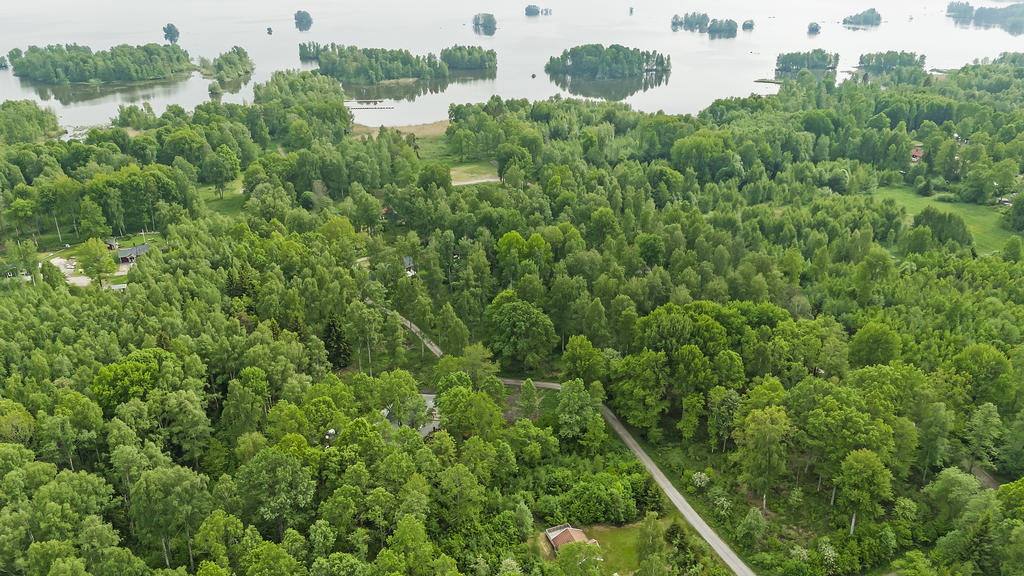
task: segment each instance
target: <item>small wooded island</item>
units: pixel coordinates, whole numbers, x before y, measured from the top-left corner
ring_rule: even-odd
[[[497,66],[497,56],[495,51],[476,46],[455,46],[442,50],[440,57],[434,54],[414,55],[407,50],[362,48],[333,44],[323,45],[313,42],[299,44],[300,60],[318,62],[321,73],[334,78],[345,84],[371,85],[386,81],[411,79],[416,80],[436,80],[448,78],[449,70],[471,71],[482,70],[495,70]]]
[[[195,69],[187,52],[174,44],[162,45],[152,43],[138,46],[122,45],[94,53],[90,47],[75,44],[51,45],[45,47],[29,46],[25,51],[15,48],[8,53],[8,58],[16,76],[45,84],[58,85],[71,83],[148,81],[168,79],[179,73],[190,72]]]
[[[878,26],[881,24],[882,18],[879,12],[875,8],[871,8],[860,13],[849,16],[843,19],[842,23],[846,26],[863,27],[869,27]]]
[[[235,45],[231,50],[218,56],[212,61],[205,58],[200,58],[200,69],[204,77],[216,79],[219,83],[224,84],[240,80],[252,74],[254,70],[254,65],[246,50]]]
[[[974,7],[968,2],[955,1],[948,4],[947,9],[947,15],[959,23],[966,24],[972,23],[977,26],[986,27],[998,27],[1013,35],[1024,34],[1024,3],[1018,3],[1000,7]]]
[[[675,15],[672,19],[672,28],[674,32],[680,29],[693,32],[706,33],[712,38],[731,38],[736,36],[740,25],[733,19],[713,19],[706,13],[692,12],[683,16]],[[743,30],[752,30],[754,26],[753,20],[748,20],[743,23]]]
[[[606,48],[600,44],[586,44],[566,50],[560,56],[551,58],[544,68],[549,75],[564,75],[593,80],[635,78],[650,74],[659,74],[669,72],[671,68],[671,58],[655,51],[645,51],[616,44],[611,45]]]
[[[294,15],[295,25],[298,30],[304,33],[312,28],[313,20],[309,12],[303,10],[299,10]]]
[[[496,19],[494,15],[490,13],[477,13],[473,19],[473,27],[475,33],[490,36],[494,35],[496,30]]]
[[[815,71],[836,70],[839,60],[839,54],[827,52],[821,49],[816,49],[808,52],[796,52],[780,54],[777,58],[776,69],[777,74],[793,73],[805,69]]]

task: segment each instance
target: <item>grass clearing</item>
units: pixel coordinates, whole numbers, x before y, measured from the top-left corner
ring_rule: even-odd
[[[961,216],[973,237],[979,254],[987,254],[1001,250],[1005,244],[1014,233],[1002,226],[1002,210],[995,206],[987,206],[965,203],[940,202],[934,197],[924,197],[917,194],[909,187],[881,187],[873,195],[880,200],[892,199],[907,211],[907,225],[912,221],[912,217],[929,206],[944,212],[951,212]]]
[[[434,162],[440,162],[448,165],[451,169],[452,180],[454,184],[484,180],[497,180],[498,176],[496,163],[487,160],[479,161],[462,161],[456,154],[450,153],[443,133],[437,136],[427,137],[418,137],[417,143],[419,147],[420,160],[425,163]]]
[[[606,573],[616,573],[624,576],[635,573],[639,568],[641,560],[637,552],[637,542],[640,532],[641,522],[621,526],[605,525],[605,524],[580,527],[588,537],[597,540],[602,551]],[[542,558],[548,561],[553,561],[556,557],[545,534],[542,530],[535,536],[533,543],[539,548]],[[674,510],[658,521],[666,530],[673,522],[680,519],[678,513]]]
[[[234,217],[240,217],[246,199],[245,195],[241,193],[242,187],[242,180],[239,178],[233,182],[229,183],[226,188],[223,199],[213,186],[203,186],[198,189],[199,196],[202,198],[207,208],[214,212],[225,216]]]

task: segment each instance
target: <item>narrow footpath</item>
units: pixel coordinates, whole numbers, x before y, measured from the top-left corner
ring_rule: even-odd
[[[711,547],[722,561],[738,576],[754,576],[756,575],[701,517],[648,455],[611,410],[607,406],[603,406],[603,415],[605,419],[634,455],[644,466],[672,503],[686,520]],[[414,324],[399,314],[400,320],[405,327],[422,340],[425,346],[439,359],[443,354],[441,348],[428,337]],[[562,385],[552,382],[532,381],[537,388],[560,390]],[[510,386],[521,386],[525,380],[502,378],[503,383]]]

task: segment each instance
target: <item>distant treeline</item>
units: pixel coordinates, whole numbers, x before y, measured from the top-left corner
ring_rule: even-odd
[[[672,29],[676,31],[682,29],[693,32],[706,33],[715,38],[722,37],[735,37],[740,27],[735,20],[727,19],[712,19],[707,13],[688,13],[683,16],[675,15],[672,20]],[[753,21],[749,20],[744,23],[744,30],[753,30]]]
[[[106,82],[152,80],[166,79],[177,73],[190,71],[194,69],[187,52],[176,45],[160,45],[152,43],[141,46],[120,45],[105,51],[93,52],[91,48],[74,44],[64,45],[51,45],[44,48],[33,46],[24,51],[16,48],[7,54],[16,76],[47,84],[64,84],[74,82]]]
[[[321,73],[337,79],[343,83],[362,84],[372,85],[383,81],[412,78],[426,80],[447,78],[449,71],[448,66],[433,53],[425,56],[413,55],[408,50],[362,48],[334,44],[324,45],[314,42],[299,44],[300,59],[304,61],[318,61]]]
[[[493,50],[487,50],[478,46],[466,46],[456,45],[449,48],[443,49],[440,54],[441,61],[448,66],[449,70],[495,70],[497,66],[497,53]]]
[[[473,19],[473,26],[476,33],[490,36],[494,34],[496,30],[496,19],[494,15],[490,13],[477,13]]]
[[[992,26],[1001,28],[1013,35],[1024,34],[1024,2],[1001,7],[973,7],[969,2],[950,2],[947,8],[947,15],[959,21],[970,22],[979,26]]]
[[[252,74],[254,70],[254,65],[246,50],[235,45],[231,50],[216,57],[212,62],[204,58],[200,62],[200,67],[204,76],[215,79],[222,84],[238,80]]]
[[[558,57],[552,57],[544,68],[546,72],[553,75],[560,74],[589,79],[610,79],[639,77],[650,73],[654,74],[668,72],[671,67],[670,57],[654,51],[643,51],[614,44],[606,48],[599,44],[588,44],[567,49]]]
[[[839,53],[829,53],[821,49],[816,49],[809,52],[797,52],[780,54],[777,58],[776,71],[781,73],[790,72],[796,72],[803,69],[814,70],[834,70],[838,66],[839,58]]]
[[[882,18],[879,12],[873,8],[869,9],[857,14],[849,16],[843,19],[843,24],[849,26],[877,26],[881,24]]]
[[[861,55],[858,66],[862,69],[873,72],[887,72],[904,67],[925,68],[925,56],[910,52],[904,52],[889,51],[885,52],[873,53]]]

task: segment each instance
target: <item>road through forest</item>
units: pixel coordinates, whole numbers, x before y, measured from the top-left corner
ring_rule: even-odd
[[[607,406],[603,406],[603,415],[605,419],[634,455],[644,466],[672,503],[688,522],[711,547],[722,561],[738,576],[754,576],[754,572],[747,566],[731,548],[701,517],[648,455],[611,410]],[[417,326],[407,319],[399,315],[400,320],[405,327],[422,340],[423,344],[439,359],[443,354],[441,348],[422,332]],[[550,382],[532,381],[537,388],[557,390],[561,389],[561,384]],[[525,380],[502,378],[503,383],[510,386],[521,386]]]

